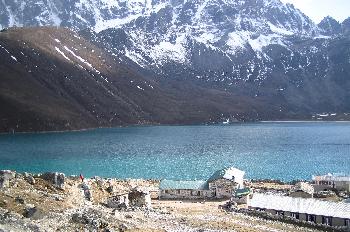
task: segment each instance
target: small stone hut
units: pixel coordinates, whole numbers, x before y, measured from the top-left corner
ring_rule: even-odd
[[[118,208],[116,209],[128,208],[129,206],[129,194],[127,193],[120,193],[118,194],[113,196],[107,199],[106,205],[110,208]]]
[[[137,187],[136,187],[128,194],[129,204],[132,207],[136,207],[151,208],[151,196],[149,190],[145,188]]]

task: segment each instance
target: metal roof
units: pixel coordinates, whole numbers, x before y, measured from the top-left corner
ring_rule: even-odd
[[[239,189],[235,190],[235,197],[238,197],[245,196],[251,193],[251,192],[250,188],[242,188],[244,189]]]
[[[316,181],[316,180],[319,181],[339,181],[350,182],[350,176],[348,176],[344,174],[334,174],[328,173],[328,174],[321,176],[312,176],[312,179]]]
[[[220,170],[216,171],[208,180],[209,182],[224,178],[225,179],[231,180],[235,177],[237,177],[244,176],[245,172],[240,170],[236,168],[230,167],[231,168],[227,168]]]
[[[249,204],[250,207],[266,209],[271,209],[279,211],[292,212],[299,213],[303,213],[322,216],[341,218],[346,219],[350,219],[350,204],[348,203],[323,201],[314,199],[297,198],[267,194],[261,194],[255,193]]]
[[[207,182],[208,181],[182,181],[166,180],[162,180],[160,183],[160,189],[163,190],[169,189],[182,190],[209,190],[209,186]]]

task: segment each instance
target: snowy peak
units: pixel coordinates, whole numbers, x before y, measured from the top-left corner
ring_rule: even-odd
[[[165,12],[172,14],[171,22],[177,25],[196,25],[202,28],[203,25],[211,24],[220,25],[225,27],[225,24],[235,30],[248,30],[263,31],[268,29],[268,23],[275,25],[275,27],[295,33],[309,35],[317,33],[317,28],[309,18],[289,4],[284,4],[278,0],[204,0],[187,0],[183,1],[177,0],[117,0],[113,1],[105,0],[79,0],[74,2],[66,0],[61,1],[51,0],[32,0],[24,1],[19,0],[8,3],[4,1],[0,2],[0,10],[2,17],[2,27],[21,26],[41,26],[45,25],[66,26],[76,29],[84,29],[87,27],[93,27],[98,32],[110,28],[119,28],[140,18],[147,17],[154,17]]]
[[[326,16],[318,25],[320,29],[321,29],[323,34],[328,36],[332,36],[340,34],[342,32],[342,28],[340,23],[333,18],[329,16]]]
[[[345,19],[342,24],[342,31],[344,35],[350,35],[350,17],[346,19]]]

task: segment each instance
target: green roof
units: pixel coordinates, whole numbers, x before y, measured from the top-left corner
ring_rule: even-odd
[[[242,189],[237,189],[235,192],[235,197],[239,197],[247,195],[251,193],[251,192],[250,188],[244,188]]]
[[[162,180],[160,183],[160,189],[163,190],[170,189],[181,190],[179,189],[186,190],[208,190],[209,188],[207,181],[182,181],[166,180]]]

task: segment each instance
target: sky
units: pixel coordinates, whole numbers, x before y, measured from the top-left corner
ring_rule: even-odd
[[[293,5],[299,9],[308,16],[315,22],[318,23],[325,17],[329,15],[337,20],[337,21],[342,22],[346,18],[350,17],[350,0],[281,0],[282,2],[295,4]]]

